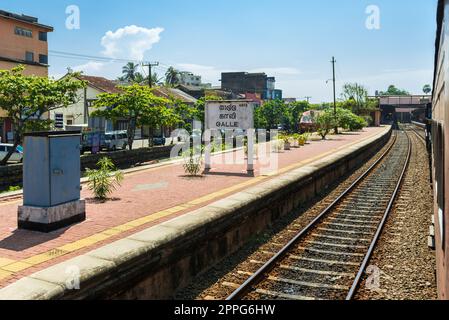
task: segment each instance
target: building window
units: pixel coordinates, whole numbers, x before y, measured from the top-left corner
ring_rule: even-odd
[[[39,57],[39,63],[44,64],[48,64],[48,57],[49,56],[40,54]]]
[[[73,125],[73,120],[71,119],[67,119],[66,124],[66,125],[70,126],[68,125]]]
[[[34,53],[32,52],[26,52],[25,59],[25,61],[30,62],[34,62]]]
[[[45,32],[39,31],[39,40],[41,41],[45,41],[46,43],[47,39],[47,33]]]
[[[16,27],[15,30],[15,34],[18,35],[27,37],[32,38],[32,31],[30,30],[19,27]]]

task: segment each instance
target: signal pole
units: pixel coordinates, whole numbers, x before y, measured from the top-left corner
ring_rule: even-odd
[[[148,62],[148,64],[142,64],[143,67],[148,67],[149,69],[149,87],[152,88],[152,67],[159,66],[159,62],[155,62],[155,63]]]
[[[333,68],[333,90],[334,108],[334,115],[336,123],[335,128],[335,134],[338,134],[338,130],[337,115],[336,95],[336,87],[335,68],[335,64],[336,62],[335,57],[332,57],[332,61],[331,61]]]

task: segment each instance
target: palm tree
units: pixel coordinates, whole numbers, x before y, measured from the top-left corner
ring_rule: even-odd
[[[152,84],[155,85],[161,85],[162,83],[163,77],[158,77],[160,76],[156,73],[152,73]]]
[[[175,85],[179,83],[179,77],[178,79],[179,71],[177,70],[173,67],[169,67],[166,73],[165,74],[165,81],[167,85]]]
[[[427,84],[423,87],[423,91],[426,95],[428,94],[432,91],[432,87],[428,84]]]
[[[123,77],[126,81],[130,82],[134,82],[136,80],[136,76],[138,65],[132,62],[128,62],[122,69],[122,73],[125,75]]]

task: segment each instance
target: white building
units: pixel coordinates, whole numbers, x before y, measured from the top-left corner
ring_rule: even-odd
[[[180,84],[184,85],[195,86],[201,86],[202,83],[201,76],[197,75],[194,75],[194,74],[190,72],[183,71],[178,73],[180,74],[178,75]]]
[[[113,123],[103,118],[91,117],[93,111],[92,104],[96,100],[98,95],[104,93],[116,93],[120,91],[116,86],[115,82],[102,77],[87,76],[83,75],[78,78],[87,82],[86,88],[78,90],[79,101],[75,104],[71,105],[66,108],[57,109],[50,112],[50,119],[57,122],[54,124],[61,129],[65,129],[67,125],[74,126],[87,126],[90,131],[99,131],[101,132],[114,130]],[[116,125],[121,130],[126,128],[126,123],[120,123],[120,120]]]

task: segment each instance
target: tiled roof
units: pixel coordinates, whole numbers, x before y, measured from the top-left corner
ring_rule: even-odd
[[[197,102],[197,99],[178,89],[166,87],[156,87],[153,92],[157,96],[168,98],[173,97],[182,101],[185,103],[193,104]]]
[[[122,91],[117,87],[117,83],[115,82],[102,77],[99,77],[82,75],[79,78],[82,80],[87,81],[91,86],[96,88],[100,90],[101,91],[108,93],[118,93]]]

